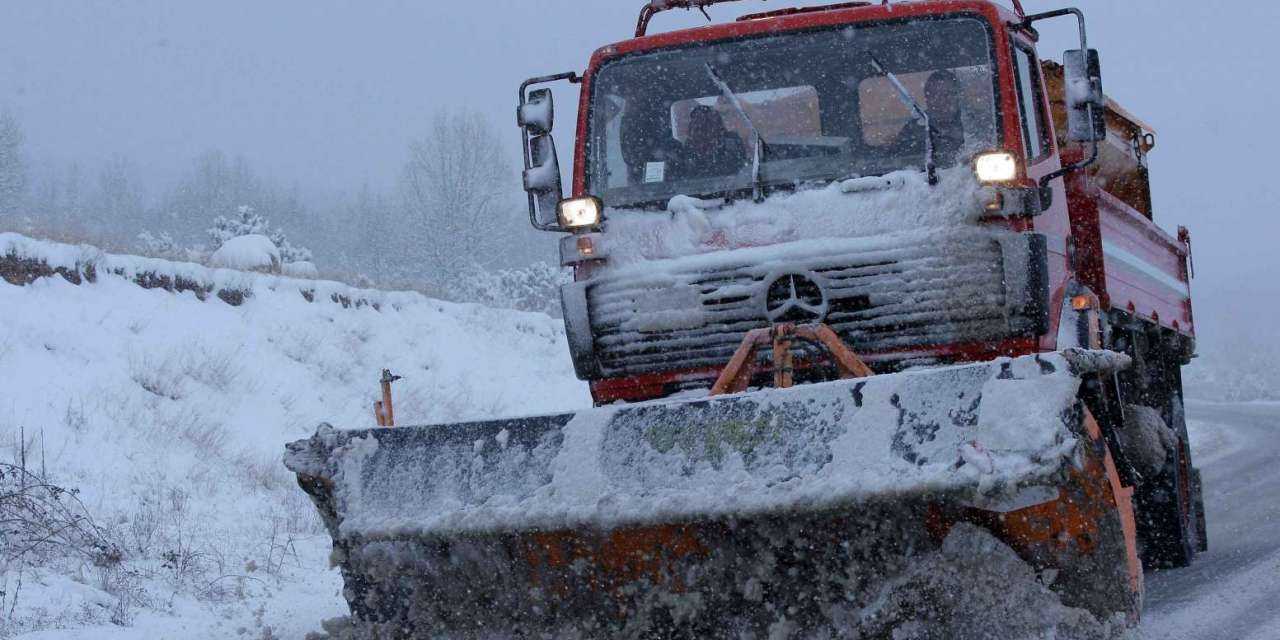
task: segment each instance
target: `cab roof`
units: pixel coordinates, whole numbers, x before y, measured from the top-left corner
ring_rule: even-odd
[[[734,21],[643,36],[613,43],[597,49],[591,59],[590,68],[594,69],[606,60],[629,54],[678,46],[740,38],[755,35],[891,19],[962,13],[982,15],[994,23],[1019,21],[1019,16],[1009,9],[988,0],[913,0],[902,2],[846,2],[837,4],[783,9],[745,15]]]

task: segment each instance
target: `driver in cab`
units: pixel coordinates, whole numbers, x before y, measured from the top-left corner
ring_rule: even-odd
[[[676,158],[674,172],[680,179],[698,179],[736,174],[747,163],[747,153],[741,138],[726,127],[721,113],[713,107],[699,104],[690,113],[687,135]]]

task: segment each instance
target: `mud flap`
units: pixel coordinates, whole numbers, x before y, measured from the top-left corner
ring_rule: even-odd
[[[1208,539],[1205,510],[1203,496],[1203,487],[1200,469],[1192,468],[1193,494],[1193,502],[1195,509],[1197,521],[1197,532],[1198,536],[1197,545],[1198,552],[1204,552],[1208,551]]]

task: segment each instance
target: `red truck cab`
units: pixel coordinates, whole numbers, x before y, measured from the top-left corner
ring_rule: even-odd
[[[593,184],[592,163],[605,164],[608,152],[621,167],[628,149],[601,152],[594,148],[593,127],[626,126],[627,118],[642,120],[641,111],[603,117],[623,99],[600,88],[602,71],[630,64],[631,73],[604,71],[604,83],[657,83],[640,91],[661,95],[661,72],[645,74],[644,58],[666,54],[674,59],[724,43],[742,47],[767,39],[775,51],[807,47],[818,56],[796,65],[805,82],[740,90],[758,101],[748,106],[772,140],[811,129],[831,140],[843,139],[834,133],[862,135],[862,143],[889,132],[910,136],[910,105],[899,103],[884,75],[869,67],[853,72],[863,111],[859,130],[843,130],[831,125],[843,115],[831,89],[817,84],[825,70],[846,67],[852,58],[815,39],[823,34],[857,32],[868,36],[868,57],[880,56],[917,98],[937,67],[955,63],[965,92],[993,100],[991,150],[1010,154],[1016,164],[1011,178],[988,184],[993,200],[980,224],[1035,236],[1028,259],[1044,262],[1018,274],[1004,274],[1004,285],[1047,298],[1030,310],[1046,317],[1004,334],[954,332],[954,339],[939,342],[927,333],[882,342],[840,332],[877,369],[1056,350],[1068,336],[1059,330],[1074,298],[1092,296],[1111,320],[1156,328],[1183,358],[1191,356],[1194,335],[1186,264],[1189,246],[1153,224],[1145,158],[1154,143],[1154,131],[1098,93],[1098,140],[1072,141],[1067,134],[1070,109],[1063,66],[1041,61],[1036,52],[1037,34],[1025,15],[988,1],[935,0],[897,3],[855,3],[748,15],[734,22],[634,38],[598,49],[581,78],[581,95],[573,167],[573,199],[599,198],[605,208],[620,208],[601,185]],[[609,366],[611,353],[601,345],[601,326],[591,324],[591,303],[566,306],[579,374],[590,381],[597,403],[642,400],[711,385],[732,339],[709,358],[669,356],[655,345],[644,366]],[[576,229],[564,241],[564,262],[575,267],[579,282],[590,282],[609,261],[609,209],[599,223]],[[655,100],[663,118],[669,108],[673,125],[649,133],[679,138],[691,104],[707,103],[731,118],[738,114],[725,96],[688,98],[689,91],[673,91]],[[949,51],[930,34],[892,33],[924,24],[941,38],[985,40],[986,52]],[[526,86],[520,92],[525,111],[533,112],[542,96],[526,96]],[[740,117],[729,129],[739,139],[751,137]],[[636,334],[639,341],[655,344],[655,326]],[[535,139],[525,147],[528,160],[543,150]],[[940,52],[932,62],[910,59],[932,49]],[[553,203],[542,214],[551,222],[534,223],[555,228]],[[733,54],[725,53],[726,68],[719,74],[734,75]],[[874,122],[867,103],[884,113],[883,122]],[[746,73],[739,78],[746,84],[760,80]],[[579,287],[579,298],[587,298],[588,287]],[[777,75],[787,63],[768,68]],[[928,321],[947,321],[945,312]],[[991,88],[979,87],[989,76]]]
[[[525,183],[533,226],[562,233],[561,260],[576,276],[562,291],[567,334],[576,370],[599,404],[651,400],[679,393],[706,393],[749,330],[784,322],[824,323],[878,373],[1078,348],[1110,349],[1132,357],[1130,370],[1091,383],[1080,394],[1103,424],[1126,486],[1136,486],[1149,520],[1138,525],[1155,557],[1181,565],[1205,544],[1198,482],[1187,443],[1180,371],[1196,350],[1189,284],[1190,234],[1169,235],[1154,223],[1146,158],[1156,142],[1153,130],[1103,94],[1098,53],[1088,47],[1083,13],[1071,8],[1034,15],[983,0],[853,2],[748,15],[731,22],[649,36],[648,20],[665,9],[706,9],[731,0],[651,0],[643,9],[636,37],[597,49],[585,71],[533,78],[521,86],[518,119],[524,133]],[[554,114],[550,90],[533,86],[563,80],[581,84],[570,198],[564,198],[552,130]],[[1140,453],[1124,440],[1136,406],[1157,411],[1178,445],[1168,466],[1146,470],[1161,479],[1141,483]],[[1081,44],[1056,63],[1038,56],[1036,23],[1055,18],[1076,18]],[[833,372],[799,348],[799,382],[828,380]]]

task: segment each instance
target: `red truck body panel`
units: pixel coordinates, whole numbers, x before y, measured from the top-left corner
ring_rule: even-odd
[[[1097,195],[1106,279],[1106,303],[1110,306],[1126,310],[1132,314],[1188,335],[1195,335],[1191,312],[1185,245],[1105,191],[1099,191]]]

